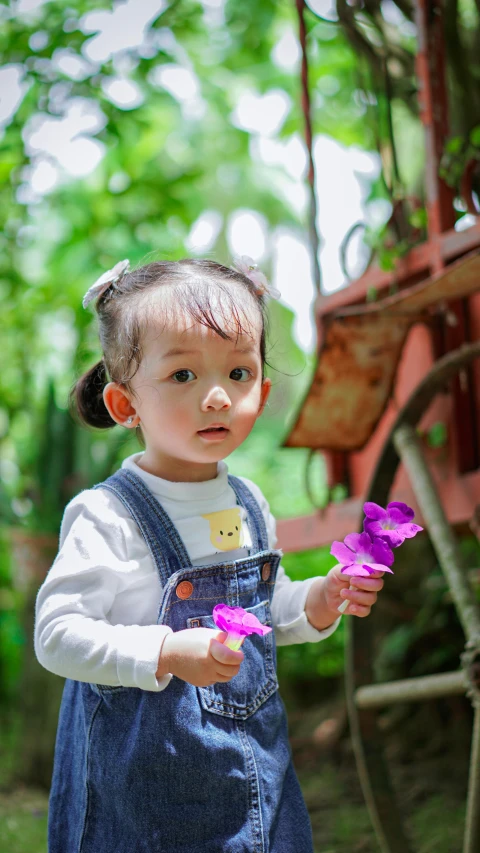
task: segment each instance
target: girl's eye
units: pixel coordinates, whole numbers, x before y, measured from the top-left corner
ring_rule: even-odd
[[[251,378],[252,374],[248,369],[239,367],[232,370],[230,374],[230,378],[236,381],[244,382]]]
[[[187,369],[182,369],[175,372],[171,377],[175,382],[180,383],[186,383],[191,381],[196,378],[195,374],[191,370]]]

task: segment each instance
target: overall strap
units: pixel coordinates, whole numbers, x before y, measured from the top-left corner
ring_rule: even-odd
[[[269,549],[268,536],[264,517],[258,502],[250,490],[242,480],[232,475],[228,475],[228,482],[233,489],[236,495],[238,503],[246,510],[248,519],[254,526],[250,525],[254,549],[256,551],[263,551]]]
[[[185,546],[172,520],[146,485],[141,477],[129,470],[122,468],[105,481],[93,488],[105,488],[111,491],[123,504],[133,517],[141,532],[151,553],[159,574],[162,586],[165,586],[171,574],[183,568],[190,567],[191,563]]]

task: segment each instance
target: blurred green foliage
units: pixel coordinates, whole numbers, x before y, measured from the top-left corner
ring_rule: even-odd
[[[319,677],[324,678],[335,678],[343,673],[344,663],[345,621],[343,618],[339,627],[330,637],[323,640],[321,644],[311,643],[278,647],[278,672],[280,681],[293,683],[301,681],[315,680]],[[282,564],[289,575],[297,580],[303,580],[316,575],[325,575],[337,561],[329,553],[329,546],[314,550],[301,552],[294,554],[285,554],[282,560]]]
[[[22,98],[0,129],[0,333],[3,357],[0,378],[0,727],[15,704],[26,638],[21,619],[25,594],[16,587],[9,543],[11,525],[39,532],[58,532],[64,505],[75,493],[107,477],[126,455],[140,449],[134,437],[117,429],[103,432],[80,429],[66,409],[71,382],[100,356],[94,317],[80,307],[83,293],[100,274],[125,256],[136,266],[157,258],[175,259],[185,255],[192,226],[205,210],[218,213],[220,229],[207,255],[230,264],[227,234],[231,214],[243,208],[261,214],[267,230],[267,275],[276,227],[286,228],[306,240],[306,214],[298,212],[293,181],[285,169],[262,159],[259,133],[240,127],[234,113],[242,95],[280,93],[288,104],[285,119],[268,140],[286,146],[303,134],[298,60],[282,64],[274,59],[280,41],[298,32],[294,0],[228,0],[223,4],[170,0],[153,13],[140,43],[95,60],[91,48],[98,35],[94,17],[88,29],[86,15],[112,14],[112,0],[51,1],[23,14],[15,2],[0,2],[0,69],[14,68],[23,87]],[[314,133],[330,135],[344,145],[381,152],[382,172],[368,187],[369,204],[381,200],[397,210],[396,221],[367,224],[363,239],[382,266],[389,269],[425,232],[423,132],[419,121],[414,64],[413,6],[406,1],[353,3],[337,0],[330,21],[321,19],[312,0],[306,11]],[[308,385],[314,364],[292,341],[292,312],[277,302],[271,306],[269,372],[274,384],[269,406],[250,437],[228,460],[232,472],[253,479],[265,494],[277,519],[313,511],[305,481],[309,450],[278,449]],[[474,0],[448,3],[447,45],[452,131],[444,150],[443,173],[458,190],[467,161],[480,157],[479,18]],[[377,676],[384,680],[458,666],[458,626],[439,567],[420,588],[421,602],[414,619],[389,628],[376,663]],[[293,685],[338,678],[343,669],[344,619],[339,630],[324,642],[278,648],[280,682]],[[46,803],[13,808],[9,801],[7,812],[0,802],[0,841],[13,851],[44,850]],[[332,798],[321,811],[337,821],[334,838],[351,850],[364,826],[365,811],[350,802],[344,814],[339,813],[336,769],[324,786]],[[70,145],[65,119],[75,114],[81,126],[75,138],[96,147],[101,156],[96,169],[75,179],[62,165],[62,146]],[[327,548],[284,556],[285,571],[296,581],[327,572],[334,562]],[[430,812],[430,801],[416,810],[415,834],[428,846],[453,843],[441,822],[443,800]],[[196,104],[169,91],[158,72],[179,67],[194,75],[199,88]],[[330,494],[321,455],[314,458],[310,476],[318,506],[345,493]],[[109,87],[120,80],[135,85],[139,98],[131,107],[117,103]],[[0,742],[0,789],[12,771],[16,749]],[[479,567],[478,541],[465,536],[461,544],[468,567]],[[438,423],[426,437],[433,448],[445,444],[444,425]],[[35,190],[43,169],[57,177],[52,189]],[[48,128],[51,152],[41,149],[41,127]],[[432,826],[441,827],[433,841]]]
[[[464,650],[465,638],[458,619],[452,596],[445,577],[432,550],[430,559],[428,546],[425,542],[423,552],[412,552],[412,557],[406,557],[415,565],[421,556],[423,565],[419,566],[415,586],[397,592],[397,598],[412,611],[409,619],[391,617],[380,642],[378,640],[374,667],[376,680],[380,682],[426,675],[436,672],[452,671],[457,669],[460,656]],[[466,572],[477,575],[480,564],[480,543],[476,537],[458,530],[457,536],[462,564]],[[480,603],[480,587],[477,580],[475,586],[477,599]],[[401,563],[399,571],[405,570],[405,565]]]
[[[188,254],[185,245],[193,224],[204,211],[217,211],[222,225],[209,255],[229,264],[227,233],[230,214],[240,209],[254,210],[263,217],[270,241],[277,226],[288,227],[299,236],[306,234],[306,221],[292,202],[292,183],[283,167],[265,164],[258,155],[258,134],[241,128],[233,115],[243,93],[259,96],[279,92],[287,104],[286,117],[275,136],[284,145],[303,132],[297,63],[283,68],[271,55],[283,35],[297,32],[295,6],[288,2],[228,2],[217,15],[193,0],[169,3],[152,15],[138,44],[94,60],[92,47],[98,35],[99,14],[112,14],[111,3],[86,0],[75,3],[47,2],[27,13],[8,3],[0,3],[2,69],[15,69],[24,92],[4,129],[0,144],[0,294],[4,310],[0,314],[4,369],[0,376],[0,510],[3,524],[41,532],[58,532],[64,505],[75,493],[103,479],[139,446],[134,438],[121,430],[89,431],[80,428],[67,412],[67,397],[73,380],[99,357],[95,318],[81,307],[81,297],[98,275],[125,256],[136,266],[157,257],[174,259]],[[258,482],[278,517],[310,511],[304,480],[307,450],[277,450],[310,377],[314,361],[295,346],[291,337],[292,313],[277,303],[272,308],[269,362],[274,389],[268,409],[250,438],[231,458],[231,469]],[[321,115],[317,110],[318,129],[332,133],[346,143],[369,147],[374,137],[362,120],[362,110],[351,111],[355,58],[340,30],[319,26],[311,16],[312,86],[320,89],[324,78],[338,75],[342,98],[322,97]],[[14,586],[6,536],[0,559],[0,615],[2,690],[10,696],[19,670],[24,639],[18,616],[22,595]],[[70,143],[66,119],[74,114],[78,124],[74,137],[96,146],[101,155],[95,170],[76,179],[62,165],[64,152],[56,139]],[[161,83],[160,70],[185,68],[197,80],[198,96],[194,107]],[[120,80],[136,85],[139,101],[133,106],[119,105],[108,86]],[[58,181],[49,189],[37,190],[40,170],[50,169]],[[318,460],[314,476],[321,499],[326,489],[322,461]],[[309,563],[300,559],[289,564],[293,578]],[[42,133],[49,136],[49,150],[42,146]]]
[[[284,167],[266,162],[258,132],[239,123],[237,109],[243,95],[280,96],[286,108],[283,120],[267,136],[267,144],[288,145],[303,135],[295,4],[289,0],[227,0],[223,5],[182,0],[157,5],[136,42],[125,21],[117,27],[125,46],[100,51],[102,25],[126,6],[105,0],[78,0],[73,5],[53,0],[26,9],[14,2],[0,2],[0,71],[16,76],[22,93],[3,122],[0,139],[0,334],[4,359],[0,376],[0,518],[4,525],[57,533],[64,505],[74,493],[106,477],[138,443],[117,429],[105,432],[81,430],[67,413],[68,392],[75,378],[99,358],[95,319],[81,307],[81,298],[94,279],[125,256],[136,266],[153,259],[184,257],[192,227],[204,211],[216,212],[221,225],[207,254],[229,264],[228,231],[231,214],[242,209],[256,212],[265,224],[268,256],[264,266],[268,275],[276,228],[285,228],[305,240],[307,232],[306,209],[299,214],[294,182]],[[332,21],[322,20],[313,2],[305,9],[314,133],[331,135],[345,146],[381,151],[382,173],[368,187],[369,203],[422,195],[423,148],[416,104],[410,5],[398,2],[396,26],[378,2],[358,9],[339,1]],[[246,443],[231,457],[231,469],[258,482],[278,518],[312,510],[304,480],[309,451],[279,448],[310,379],[314,361],[292,342],[292,313],[276,302],[271,309],[270,372],[274,385],[269,407]],[[18,667],[19,630],[6,545],[0,552],[0,629],[7,685]],[[312,646],[302,658],[291,649],[291,668],[340,669],[341,632],[322,645],[322,663]],[[329,557],[309,554],[286,559],[293,578],[325,571]],[[66,168],[71,142],[98,154],[96,169],[82,174],[81,155]],[[329,497],[322,458],[316,457],[312,470],[316,503],[323,505]],[[470,34],[467,48],[473,55],[475,23],[462,4],[461,28]],[[187,74],[182,91],[171,89],[163,73],[174,70]],[[134,87],[132,103],[119,102],[114,87],[119,84]],[[380,36],[387,60],[383,79],[375,58]],[[370,242],[393,238],[382,225]],[[279,60],[279,45],[290,39],[290,50]],[[425,224],[419,211],[416,222],[417,238]],[[463,132],[456,118],[455,133]]]
[[[4,310],[0,315],[0,334],[5,355],[0,381],[1,509],[7,520],[39,529],[58,527],[59,507],[80,483],[89,484],[88,473],[98,454],[108,457],[114,468],[126,451],[113,434],[80,438],[63,414],[71,381],[98,357],[95,321],[81,306],[81,296],[99,274],[127,256],[135,266],[158,257],[174,259],[184,255],[192,226],[205,210],[218,214],[220,229],[208,254],[230,263],[227,238],[230,214],[246,208],[260,214],[266,226],[268,254],[276,227],[287,228],[305,239],[307,221],[294,202],[294,185],[285,168],[264,162],[259,133],[240,124],[236,112],[242,96],[250,93],[257,98],[278,95],[285,105],[285,116],[267,140],[285,146],[303,135],[298,58],[295,46],[298,23],[295,6],[290,0],[248,0],[213,6],[190,0],[160,4],[152,10],[141,37],[128,39],[128,22],[118,23],[110,45],[101,34],[102,26],[122,11],[110,3],[87,0],[66,4],[52,0],[25,12],[12,3],[0,3],[0,45],[4,70],[16,73],[23,94],[6,123],[0,143],[0,293]],[[364,92],[373,86],[351,47],[348,27],[320,20],[313,7],[306,10],[314,131],[334,136],[341,143],[374,150],[378,140],[378,116]],[[275,451],[307,384],[312,362],[290,343],[291,314],[276,304],[271,311],[280,333],[271,358],[279,390],[254,440],[238,456],[246,468],[277,496],[279,482],[294,477],[287,506],[273,509],[300,513],[310,506],[301,478],[306,454],[301,451]],[[77,179],[65,167],[71,143],[97,150],[98,166]],[[422,165],[421,145],[406,160],[404,185],[418,183]],[[403,120],[396,122],[399,134],[415,133],[419,119],[399,102]],[[186,74],[183,91],[170,88],[162,74],[174,70]],[[125,84],[135,88],[132,103],[120,102],[112,86]],[[370,199],[388,199],[387,181],[381,178],[371,186]],[[395,35],[399,49],[411,55],[414,42],[401,28]],[[60,437],[58,460],[42,443],[51,440],[50,426]],[[287,38],[292,46],[286,60],[277,59],[279,44]],[[38,188],[45,170],[52,178],[52,187]],[[58,412],[53,413],[51,384]],[[77,476],[83,458],[83,478]],[[319,485],[320,502],[326,489]]]
[[[9,541],[5,529],[0,528],[0,708],[11,703],[14,697],[22,660],[22,650],[25,640],[19,616],[23,602],[23,595],[13,588],[12,582]]]

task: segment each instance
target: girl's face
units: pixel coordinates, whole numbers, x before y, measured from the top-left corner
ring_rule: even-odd
[[[146,447],[140,464],[143,468],[160,477],[174,481],[200,481],[215,478],[217,471],[217,462],[227,456],[246,439],[267,401],[271,384],[270,379],[263,379],[260,350],[261,318],[255,305],[248,295],[242,308],[242,324],[249,332],[237,336],[232,321],[232,340],[223,339],[211,329],[195,322],[188,316],[175,317],[169,310],[159,323],[151,322],[142,344],[142,361],[131,383],[133,394],[129,394],[123,386],[110,383],[104,391],[104,398],[108,409],[117,422],[123,423],[132,413],[140,423]],[[162,302],[169,298],[163,287],[158,291]]]

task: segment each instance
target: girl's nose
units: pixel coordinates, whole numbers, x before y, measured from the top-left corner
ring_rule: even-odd
[[[213,411],[228,410],[231,406],[231,401],[225,389],[220,386],[211,387],[206,394],[201,405],[202,411],[215,410]]]

